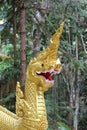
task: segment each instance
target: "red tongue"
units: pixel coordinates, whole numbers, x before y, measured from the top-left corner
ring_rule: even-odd
[[[50,72],[46,72],[48,73],[41,73],[42,77],[43,76],[47,79],[52,80]]]

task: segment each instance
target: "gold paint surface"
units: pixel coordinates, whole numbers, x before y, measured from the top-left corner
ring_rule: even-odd
[[[38,57],[31,60],[27,68],[26,79],[25,85],[25,89],[24,93],[21,91],[19,82],[17,82],[16,91],[16,114],[14,114],[6,109],[0,106],[0,130],[47,130],[48,126],[47,116],[45,103],[44,96],[44,92],[48,90],[49,88],[53,86],[54,82],[51,78],[50,76],[50,72],[51,74],[53,73],[54,75],[57,71],[58,73],[61,71],[62,67],[61,63],[59,59],[57,59],[57,53],[60,43],[60,36],[61,36],[64,24],[64,21],[60,26],[56,32],[52,37],[50,41],[50,46],[38,55]]]

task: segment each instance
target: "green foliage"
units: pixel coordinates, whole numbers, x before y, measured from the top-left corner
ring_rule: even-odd
[[[14,74],[15,74],[19,76],[19,68],[14,68],[14,59],[12,58],[14,58],[13,54],[14,56],[13,49],[13,45],[11,44],[6,44],[8,45],[3,45],[2,48],[2,52],[5,53],[5,54],[10,56],[10,59],[8,60],[4,59],[6,60],[2,60],[2,62],[0,62],[0,75],[3,76],[4,79],[8,81],[9,80],[15,79],[14,78]],[[19,60],[17,60],[17,67],[19,67]],[[18,53],[20,52],[18,51],[17,51]]]
[[[9,110],[13,112],[15,112],[15,93],[13,92],[12,93],[8,93],[10,94],[6,97],[1,99],[0,100],[1,101],[5,103],[5,106],[3,107],[5,107]]]
[[[53,34],[53,33],[57,27],[59,22],[60,22],[63,17],[64,14],[63,13],[65,7],[67,10],[65,15],[66,19],[65,26],[62,37],[61,36],[62,41],[61,39],[60,51],[63,53],[62,58],[62,63],[64,63],[64,65],[69,67],[71,68],[66,71],[66,67],[62,69],[65,69],[65,72],[67,72],[67,77],[63,77],[66,79],[64,81],[62,77],[60,78],[61,82],[58,82],[58,96],[57,98],[55,92],[53,98],[51,94],[51,96],[47,93],[49,96],[46,100],[48,99],[48,101],[46,101],[47,105],[48,118],[49,122],[49,130],[57,129],[57,125],[56,122],[60,121],[62,122],[69,123],[69,121],[67,121],[67,114],[71,112],[73,116],[73,109],[68,106],[69,101],[67,101],[67,99],[69,100],[69,94],[70,86],[69,86],[72,80],[72,78],[71,80],[73,74],[76,74],[76,70],[77,72],[79,70],[81,74],[80,79],[80,83],[85,82],[87,79],[85,77],[87,68],[87,55],[84,51],[81,41],[80,35],[84,32],[84,25],[86,29],[86,27],[84,21],[81,23],[83,21],[81,21],[78,19],[84,17],[84,19],[85,21],[87,18],[85,4],[80,3],[80,0],[79,2],[75,1],[74,2],[67,0],[67,2],[64,2],[63,0],[62,3],[58,0],[53,3],[53,0],[52,1],[52,11],[49,15],[46,22],[47,30],[51,36],[50,32],[51,33]],[[83,85],[82,87],[80,84],[81,88],[80,89],[84,91],[83,89],[84,87],[86,92],[87,87]],[[77,79],[75,79],[75,83],[72,84],[75,86],[73,86],[76,90],[76,85]],[[61,129],[66,129],[70,129],[67,127],[63,128],[61,125]],[[64,103],[66,104],[61,104],[62,101],[66,102]],[[66,95],[63,94],[64,90],[66,94]],[[66,4],[64,5],[63,6],[63,2]],[[77,48],[78,45],[78,51],[76,50]],[[79,39],[77,42],[77,38]],[[63,70],[64,76],[65,74]],[[60,2],[60,4],[56,4],[59,3]],[[62,13],[61,10],[61,8],[62,9]],[[84,80],[84,78],[86,79],[86,80]],[[52,93],[54,93],[53,92],[49,92]],[[77,57],[78,54],[78,59]],[[66,84],[65,82],[66,80]],[[55,90],[56,92],[56,89]]]
[[[1,63],[0,61],[0,75],[1,75],[5,78],[3,79],[10,80],[14,79],[14,75],[16,75],[19,81],[20,73],[20,50],[19,52],[20,47],[18,43],[17,47],[16,58],[17,56],[16,61],[16,68],[14,68],[14,54],[13,45],[11,44],[6,44],[8,45],[3,45],[2,48],[2,52],[5,54],[10,56],[11,58],[8,60],[4,59],[4,61],[3,59]],[[32,53],[32,52],[28,46],[27,47],[27,55],[26,53],[28,64],[31,57]]]
[[[86,130],[87,128],[87,113],[83,116],[84,117],[80,119],[79,122],[79,130]]]
[[[64,123],[63,122],[59,122],[57,123],[58,125],[58,130],[71,130],[71,128]]]
[[[51,130],[59,128],[58,127],[58,126],[57,122],[61,122],[59,121],[63,122],[68,123],[66,117],[69,112],[72,113],[73,113],[73,110],[72,109],[68,107],[68,103],[69,102],[65,101],[65,97],[63,96],[59,96],[59,101],[55,96],[54,94],[54,98],[55,97],[54,99],[51,92],[52,90],[51,88],[47,93],[46,91],[45,98],[47,110],[47,114],[49,123],[49,127],[48,130]],[[60,95],[64,92],[62,91],[61,91]],[[62,88],[63,90],[63,87]]]
[[[76,75],[76,73],[79,69],[81,75],[80,76],[80,95],[87,92],[87,55],[84,50],[80,35],[83,34],[84,36],[84,41],[86,44],[87,40],[86,41],[87,37],[85,30],[86,30],[87,12],[87,4],[86,0],[73,1],[69,0],[50,0],[50,7],[47,14],[42,11],[41,7],[42,1],[30,1],[26,0],[25,4],[26,8],[26,29],[27,39],[26,37],[27,45],[26,43],[27,49],[26,53],[27,61],[27,65],[32,56],[33,41],[35,40],[35,31],[36,29],[40,33],[40,37],[41,49],[45,48],[49,42],[49,40],[51,36],[56,30],[60,24],[63,20],[65,17],[65,24],[62,36],[61,37],[61,41],[60,50],[62,53],[62,63],[64,64],[63,69],[63,74],[58,77],[58,80],[57,87],[55,86],[56,95],[52,88],[49,91],[45,96],[46,100],[47,111],[49,123],[49,127],[48,130],[59,130],[58,126],[59,128],[60,126],[60,130],[70,130],[70,128],[66,125],[70,121],[67,119],[67,115],[74,112],[70,106],[69,108],[69,96],[70,84],[72,80],[72,75]],[[20,71],[20,51],[19,26],[19,16],[18,12],[19,10],[19,6],[18,6],[20,1],[17,1],[15,10],[16,14],[16,19],[17,23],[16,28],[17,29],[16,36],[17,43],[16,48],[17,46],[16,55],[16,68],[14,68],[14,59],[13,36],[13,32],[10,30],[13,29],[13,10],[12,6],[13,0],[8,0],[10,1],[3,0],[2,5],[0,9],[0,19],[4,19],[5,21],[3,28],[4,27],[1,33],[1,43],[2,51],[6,54],[10,56],[12,58],[9,60],[3,60],[0,64],[0,75],[4,77],[5,80],[12,80],[14,76],[14,74],[17,75],[17,79],[19,79]],[[40,11],[41,15],[44,20],[43,19],[40,23],[38,20],[35,20],[37,10]],[[79,120],[83,126],[78,129],[85,129],[86,125],[86,116]],[[12,95],[8,95],[8,97],[3,101],[7,102],[7,106],[10,101],[13,97]],[[77,78],[75,78],[74,89],[76,89],[76,86]],[[66,70],[66,66],[70,67],[68,68],[70,69]],[[76,50],[77,52],[79,54],[76,54]],[[66,124],[63,123],[61,122],[65,122]],[[78,37],[78,42],[77,40]],[[64,73],[66,72],[67,74]]]

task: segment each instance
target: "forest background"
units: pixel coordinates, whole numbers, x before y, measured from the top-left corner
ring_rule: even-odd
[[[67,130],[71,128],[73,130],[87,130],[87,1],[85,0],[29,0],[23,1],[25,0],[0,0],[0,104],[12,111],[15,112],[15,90],[16,82],[20,80],[22,91],[24,88],[25,76],[26,71],[26,67],[29,62],[31,58],[37,56],[38,53],[48,46],[51,37],[59,26],[61,22],[65,19],[65,23],[63,33],[61,37],[61,43],[60,48],[58,54],[60,57],[63,67],[63,68],[60,74],[55,76],[55,83],[54,87],[49,90],[49,91],[45,93],[45,96],[49,126],[48,130],[56,130],[61,128],[61,130]],[[10,56],[6,59],[3,54]]]

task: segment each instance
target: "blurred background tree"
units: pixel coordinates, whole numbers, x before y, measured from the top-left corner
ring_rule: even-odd
[[[55,79],[55,83],[54,87],[47,92],[45,94],[46,103],[48,116],[49,126],[48,130],[53,130],[62,129],[65,127],[66,130],[70,126],[72,130],[86,130],[87,124],[87,93],[87,1],[85,0],[61,0],[25,0],[27,1],[21,0],[1,0],[0,3],[0,53],[3,54],[3,53],[11,57],[10,60],[3,58],[0,63],[0,104],[3,105],[12,111],[15,111],[15,90],[16,82],[19,81],[21,82],[21,88],[24,89],[25,76],[26,66],[29,62],[31,58],[37,56],[39,52],[43,50],[49,44],[49,40],[60,24],[65,18],[65,24],[62,36],[61,37],[61,42],[60,49],[58,53],[59,56],[63,65],[62,72],[54,77]],[[64,123],[57,123],[62,122]]]

